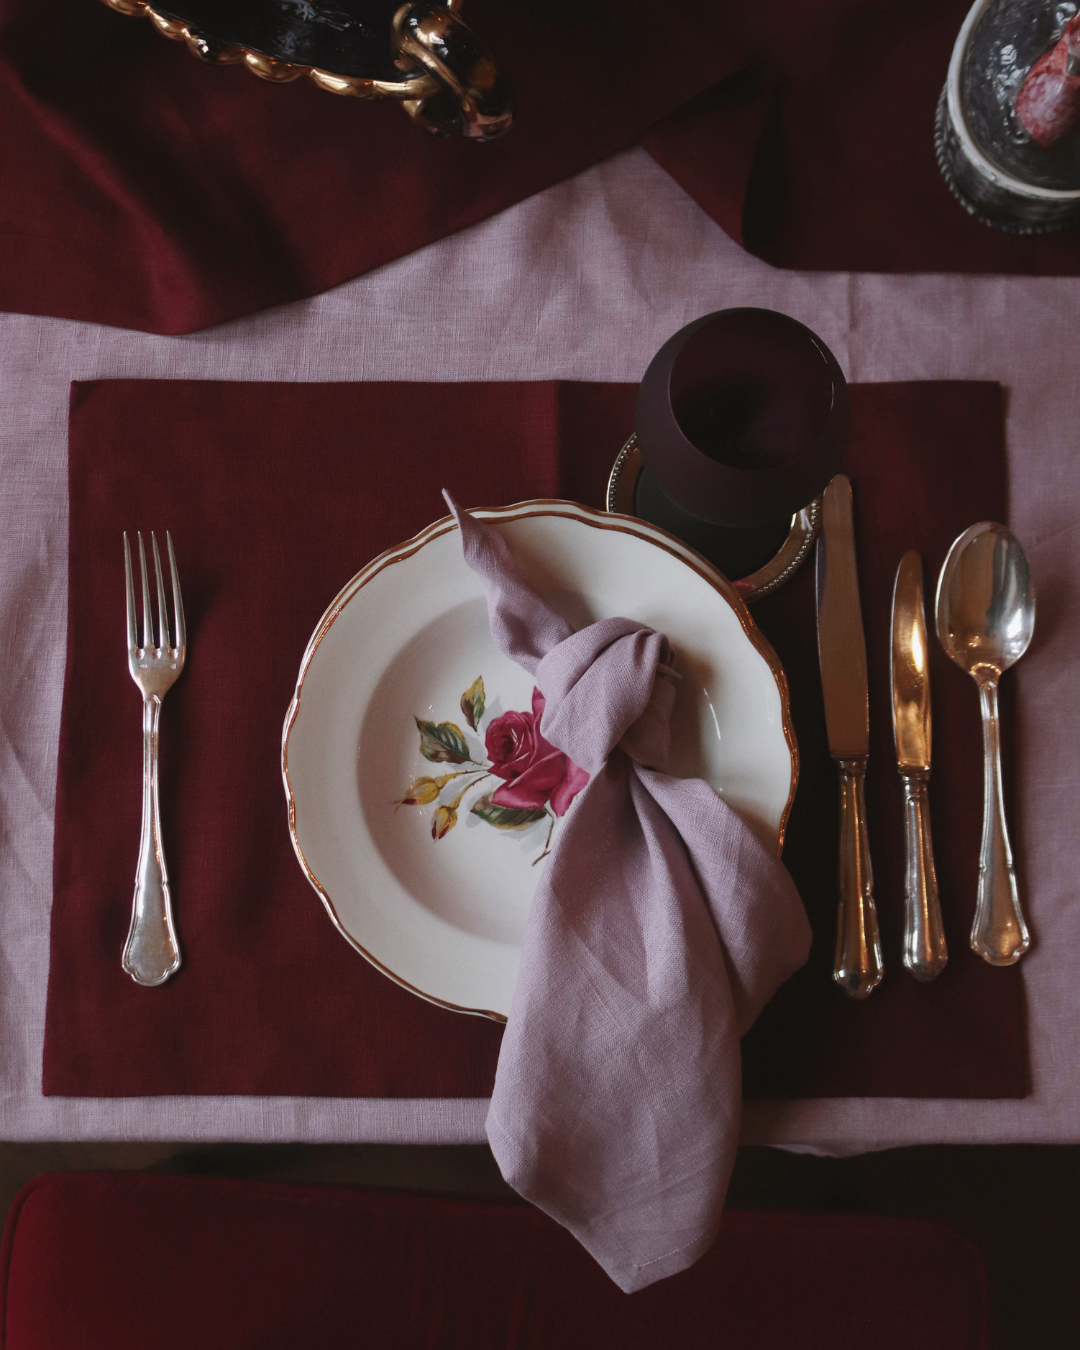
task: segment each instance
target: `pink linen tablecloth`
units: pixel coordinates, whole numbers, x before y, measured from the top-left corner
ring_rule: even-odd
[[[1015,829],[1022,884],[1037,945],[1023,963],[1032,1041],[1033,1094],[1022,1101],[963,1102],[842,1099],[745,1105],[743,1139],[837,1152],[932,1141],[1080,1140],[1080,1000],[1074,978],[1080,945],[1075,888],[1074,798],[1080,785],[1075,675],[1080,666],[1080,631],[1067,617],[1080,589],[1073,504],[1080,490],[1080,465],[1072,449],[1080,414],[1080,390],[1073,376],[1080,280],[780,274],[742,253],[642,152],[632,152],[457,236],[319,298],[185,339],[167,339],[24,316],[0,316],[0,865],[0,1135],[7,1138],[480,1141],[485,1100],[409,1101],[202,1098],[46,1100],[40,1096],[41,1045],[47,965],[56,748],[64,660],[66,529],[66,403],[70,380],[121,376],[289,380],[574,378],[636,381],[659,344],[685,321],[724,305],[759,304],[786,310],[819,331],[854,381],[949,378],[998,379],[1007,388],[1011,522],[1029,549],[1041,596],[1035,646],[1017,673],[1020,748]]]

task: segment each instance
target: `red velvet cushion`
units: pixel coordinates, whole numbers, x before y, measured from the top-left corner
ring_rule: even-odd
[[[28,1184],[14,1202],[4,1235],[0,1313],[3,1350],[185,1350],[366,1347],[466,1347],[470,1350],[632,1350],[636,1347],[833,1350],[873,1345],[875,1350],[971,1350],[985,1345],[985,1277],[980,1256],[965,1238],[940,1224],[875,1217],[730,1213],[714,1249],[693,1269],[631,1297],[621,1293],[564,1230],[529,1206],[349,1190],[124,1173],[47,1174]]]

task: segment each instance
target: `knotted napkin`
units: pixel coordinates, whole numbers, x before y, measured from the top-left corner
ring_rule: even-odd
[[[499,534],[459,509],[446,495],[461,531],[465,560],[484,584],[493,639],[502,651],[532,674],[545,701],[540,734],[591,777],[563,817],[539,882],[523,940],[520,970],[501,1051],[486,1130],[501,1172],[515,1190],[568,1228],[627,1293],[692,1265],[714,1240],[737,1147],[741,1099],[739,1040],[776,989],[809,955],[810,929],[800,898],[785,868],[707,782],[668,776],[669,719],[675,696],[674,654],[665,636],[629,618],[605,619],[576,632],[531,590]]]

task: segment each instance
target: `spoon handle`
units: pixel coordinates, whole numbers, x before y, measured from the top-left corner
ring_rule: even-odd
[[[833,979],[853,999],[867,998],[883,977],[883,966],[875,904],[872,891],[873,881],[867,834],[864,789],[866,758],[837,759],[840,777],[839,908]]]
[[[976,911],[971,936],[971,948],[992,966],[1013,965],[1030,947],[1030,938],[1020,907],[1004,806],[1001,764],[997,677],[993,673],[976,673],[979,688],[984,750],[984,812]]]

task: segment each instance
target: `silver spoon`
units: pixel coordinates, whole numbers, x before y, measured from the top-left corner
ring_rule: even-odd
[[[982,718],[984,761],[984,809],[977,902],[971,938],[972,949],[992,965],[1013,965],[1028,949],[1031,941],[1020,907],[1003,802],[997,684],[1001,675],[1023,655],[1031,640],[1035,618],[1035,597],[1027,558],[1018,540],[1002,525],[984,521],[969,528],[953,542],[939,576],[936,601],[936,629],[943,647],[955,663],[972,676],[978,685]]]

